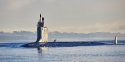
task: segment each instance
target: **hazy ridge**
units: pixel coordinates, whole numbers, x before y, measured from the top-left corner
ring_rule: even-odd
[[[115,39],[113,38],[117,35],[118,36],[120,40],[124,40],[125,38],[125,34],[117,33],[103,32],[88,33],[76,33],[70,32],[72,33],[62,32],[64,33],[60,32],[54,31],[56,32],[49,32],[49,41],[51,41],[55,39],[60,40],[68,40],[66,41],[71,40],[110,40]],[[11,40],[9,41],[14,40],[35,40],[36,38],[36,32],[34,33],[35,32],[25,31],[13,31],[12,33],[4,32],[1,31],[0,34],[0,41],[4,41]]]

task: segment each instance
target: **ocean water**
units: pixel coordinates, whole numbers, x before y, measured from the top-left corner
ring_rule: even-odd
[[[32,48],[27,48],[21,47],[19,46],[25,43],[21,43],[9,44],[5,43],[4,46],[0,46],[0,62],[125,62],[125,45],[104,45],[88,46],[84,46],[68,47],[48,47]],[[2,44],[4,43],[0,43],[0,45]]]

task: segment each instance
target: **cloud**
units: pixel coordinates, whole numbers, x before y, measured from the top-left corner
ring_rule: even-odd
[[[75,32],[81,32],[85,33],[90,32],[95,32],[99,31],[104,32],[125,32],[124,28],[121,27],[125,25],[125,4],[125,0],[1,0],[0,3],[0,29],[7,30],[19,30],[23,29],[26,30],[30,30],[35,31],[36,24],[38,19],[39,19],[39,13],[42,12],[42,16],[46,17],[45,18],[45,25],[48,26],[48,27],[50,31]],[[8,22],[9,21],[11,22]]]
[[[119,28],[119,30],[125,30],[125,25],[121,25]]]
[[[23,8],[24,7],[33,2],[35,0],[10,0],[8,5],[8,9],[14,10]]]

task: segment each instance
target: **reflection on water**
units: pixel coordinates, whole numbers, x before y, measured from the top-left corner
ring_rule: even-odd
[[[38,52],[39,53],[43,53],[41,52],[47,53],[48,51],[48,47],[39,47],[37,48]]]
[[[38,49],[37,47],[38,53],[42,53],[42,47],[38,47]]]
[[[32,48],[23,48],[17,47],[19,48],[4,47],[0,47],[0,62],[125,62],[125,45],[103,45],[101,46],[89,46],[73,47],[48,47],[50,48],[46,47]]]
[[[46,53],[48,53],[48,47],[39,47],[37,48],[38,54],[38,62],[41,62],[43,60],[45,59],[43,59]]]

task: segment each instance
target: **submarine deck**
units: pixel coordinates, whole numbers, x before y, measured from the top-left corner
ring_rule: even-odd
[[[39,47],[68,47],[81,46],[90,46],[103,45],[114,45],[114,42],[112,41],[102,41],[104,42],[100,41],[101,42],[97,41],[89,41],[87,42],[80,41],[76,42],[50,42],[44,43],[40,42],[39,45]],[[35,42],[31,42],[33,43],[28,43],[23,45],[23,47],[38,47]],[[119,44],[117,45],[125,45],[125,41],[119,41]]]

